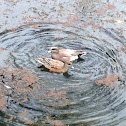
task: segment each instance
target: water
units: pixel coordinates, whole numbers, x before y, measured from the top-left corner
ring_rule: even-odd
[[[8,14],[9,21],[5,15],[1,21],[6,22],[6,26],[3,25],[1,30],[4,29],[0,34],[0,47],[1,61],[0,65],[1,69],[0,76],[1,79],[0,84],[0,103],[1,117],[0,115],[1,125],[16,125],[23,126],[28,124],[43,125],[56,125],[58,126],[67,125],[99,126],[122,126],[126,125],[126,94],[125,89],[126,77],[126,61],[125,16],[125,9],[120,8],[126,6],[125,1],[88,1],[33,1],[14,1],[16,2],[8,1],[5,2],[6,8],[10,6],[14,7],[13,10],[16,23],[14,23],[13,16]],[[35,60],[39,57],[50,57],[48,50],[54,46],[61,48],[77,49],[86,51],[87,55],[80,57],[83,59],[74,62],[73,65],[74,68],[70,68],[67,75],[52,73],[45,71],[40,68],[40,64]],[[21,7],[22,4],[25,5],[25,10],[16,11],[16,8]],[[9,26],[8,29],[5,27]]]

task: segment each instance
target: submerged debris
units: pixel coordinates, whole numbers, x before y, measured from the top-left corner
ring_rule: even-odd
[[[113,87],[117,86],[119,84],[118,81],[123,79],[118,75],[113,73],[113,74],[108,75],[107,77],[97,81],[96,84],[99,85],[104,85],[108,86]]]

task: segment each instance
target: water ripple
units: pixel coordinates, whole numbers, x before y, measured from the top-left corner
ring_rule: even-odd
[[[63,124],[70,125],[86,125],[101,126],[109,125],[110,126],[116,125],[126,118],[124,114],[118,117],[118,114],[124,112],[126,103],[125,102],[125,76],[124,70],[125,62],[120,62],[123,58],[124,52],[120,52],[117,48],[122,46],[123,42],[115,37],[112,32],[104,29],[103,34],[108,35],[113,39],[113,43],[108,41],[104,40],[97,39],[92,36],[87,37],[88,32],[83,30],[72,27],[68,28],[65,31],[60,24],[56,26],[52,24],[40,24],[39,28],[35,29],[31,26],[21,28],[16,31],[12,32],[12,31],[5,34],[1,34],[0,38],[1,40],[1,47],[10,50],[11,57],[11,61],[14,62],[15,66],[20,68],[24,68],[30,71],[38,77],[40,84],[44,85],[47,91],[38,103],[33,99],[26,104],[20,105],[30,110],[31,109],[34,111],[38,110],[39,113],[38,116],[42,114],[40,114],[45,108],[46,115],[50,116],[54,120],[60,120]],[[88,55],[80,57],[83,59],[73,62],[74,69],[71,67],[68,73],[70,76],[68,77],[61,74],[51,73],[46,71],[42,71],[39,67],[39,64],[35,61],[39,57],[50,57],[48,50],[53,46],[57,46],[60,48],[81,49],[86,51]],[[111,79],[109,75],[114,74],[122,78],[120,80],[116,78],[116,83],[119,84],[112,87],[108,85],[100,86],[97,85],[97,81],[104,79],[104,84],[107,82],[107,77]],[[31,102],[34,103],[34,106],[30,106]],[[31,116],[36,116],[32,112]],[[117,42],[114,43],[114,40],[119,41]],[[42,110],[39,109],[43,106]],[[40,118],[44,118],[44,116]]]

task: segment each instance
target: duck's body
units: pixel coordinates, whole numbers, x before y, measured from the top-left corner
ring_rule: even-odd
[[[52,55],[51,56],[52,58],[63,62],[72,62],[79,58],[79,56],[83,55],[87,55],[85,54],[87,53],[81,50],[77,50],[67,49],[62,49],[60,50],[56,47],[52,47],[51,50]]]
[[[60,61],[49,58],[38,58],[37,61],[43,65],[52,72],[59,73],[66,73],[68,70],[71,65],[72,67],[72,63],[70,63],[66,62],[68,63],[64,63]]]

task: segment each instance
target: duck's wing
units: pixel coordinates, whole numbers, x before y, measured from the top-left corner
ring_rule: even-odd
[[[67,49],[63,49],[59,50],[59,55],[63,57],[69,57],[73,55],[74,53],[75,55],[75,50]]]
[[[65,57],[69,56],[67,57],[72,56],[85,55],[86,55],[86,52],[82,50],[78,50],[66,49],[61,49],[59,53],[61,56],[67,56]]]
[[[62,69],[64,65],[64,63],[60,61],[49,58],[38,58],[37,61],[45,66],[46,68],[51,69],[51,68],[58,69]]]

